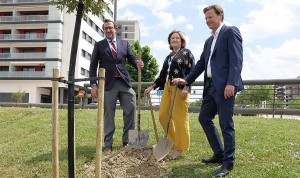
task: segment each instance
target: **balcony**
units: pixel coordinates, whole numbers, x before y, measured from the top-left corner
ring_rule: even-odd
[[[11,54],[11,58],[26,59],[35,59],[39,58],[43,59],[41,58],[46,58],[46,54],[48,53],[44,52],[38,52],[36,53],[15,53]]]
[[[49,15],[24,15],[22,16],[0,16],[0,22],[36,22],[43,21],[56,20],[60,20],[60,17],[58,16],[51,16],[51,18],[49,18]]]
[[[9,53],[0,53],[0,59],[4,59],[11,58],[11,54]]]
[[[61,39],[62,34],[56,34],[40,33],[32,33],[30,34],[0,34],[0,40],[35,40],[52,39]]]
[[[46,76],[46,75],[45,71],[0,71],[0,77],[49,77],[51,76]]]
[[[43,3],[50,2],[50,0],[0,0],[0,4],[14,4],[18,3],[20,4],[35,3]]]
[[[35,52],[33,53],[0,53],[0,62],[2,58],[3,59],[6,61],[10,61],[10,59],[13,59],[15,61],[20,59],[21,62],[23,60],[21,59],[30,60],[32,59],[33,61],[42,60],[40,61],[47,60],[49,58],[54,58],[59,59],[61,58],[60,53],[55,53],[39,52]]]

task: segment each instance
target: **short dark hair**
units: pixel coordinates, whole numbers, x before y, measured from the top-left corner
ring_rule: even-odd
[[[184,35],[183,32],[182,32],[178,30],[175,30],[175,29],[169,34],[168,39],[169,47],[172,51],[173,49],[174,48],[170,45],[171,43],[170,44],[171,37],[174,33],[178,33],[181,39],[181,48],[185,48],[186,44],[186,40]]]
[[[208,11],[212,9],[213,9],[216,14],[218,15],[222,15],[222,22],[224,19],[224,11],[222,7],[218,5],[210,5],[212,6],[205,7],[203,10],[204,15],[207,11]]]
[[[114,24],[114,28],[117,29],[118,27],[117,23],[112,20],[108,19],[105,19],[103,24],[102,27],[103,31],[104,29],[104,24],[107,23],[112,22]]]

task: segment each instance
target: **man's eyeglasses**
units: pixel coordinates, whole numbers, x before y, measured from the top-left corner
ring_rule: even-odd
[[[105,31],[109,31],[115,28],[113,27],[105,27],[104,29]]]

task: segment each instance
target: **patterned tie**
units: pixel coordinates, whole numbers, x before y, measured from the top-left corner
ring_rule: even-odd
[[[116,60],[117,58],[116,47],[113,40],[110,40],[111,45],[112,47],[111,51],[114,59]],[[118,70],[116,69],[115,73],[115,77],[120,77],[120,74]]]
[[[116,59],[117,58],[116,47],[113,40],[110,41],[112,47],[111,51],[114,59]]]

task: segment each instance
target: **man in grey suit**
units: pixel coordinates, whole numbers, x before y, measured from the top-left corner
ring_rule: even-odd
[[[206,158],[202,159],[202,162],[207,163],[219,163],[223,165],[217,171],[213,173],[213,176],[218,177],[225,176],[233,169],[235,156],[235,134],[234,123],[232,118],[236,93],[244,89],[243,83],[241,77],[243,58],[242,38],[239,29],[233,26],[227,26],[223,23],[224,13],[222,7],[215,5],[204,8],[203,13],[204,11],[207,26],[212,30],[212,34],[206,41],[200,59],[190,73],[185,79],[181,79],[177,78],[172,81],[176,84],[192,84],[200,74],[204,71],[204,84],[203,99],[201,109],[199,116],[199,121],[205,133],[214,154],[211,158]],[[224,144],[223,146],[219,133],[212,120],[213,120],[217,113],[219,116],[219,123],[221,128]]]
[[[96,43],[95,43],[90,65],[90,77],[97,77],[97,68],[104,68],[106,71],[105,77],[106,77],[105,83],[104,102],[104,145],[105,143],[104,152],[109,154],[112,150],[113,140],[113,135],[115,131],[115,113],[117,101],[119,99],[121,108],[123,109],[123,119],[124,123],[122,139],[123,146],[126,146],[128,142],[128,134],[129,130],[133,130],[135,125],[136,95],[132,87],[129,74],[125,67],[126,60],[136,68],[143,68],[143,62],[138,60],[132,51],[128,41],[122,40],[116,38],[117,24],[111,20],[106,19],[102,27],[106,38]],[[90,83],[92,87],[91,92],[92,97],[97,99],[97,81],[93,79]]]

